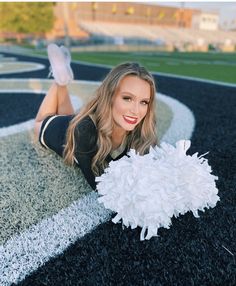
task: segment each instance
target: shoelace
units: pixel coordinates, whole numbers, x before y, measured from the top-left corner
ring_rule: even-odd
[[[47,78],[53,77],[52,67],[50,65],[49,70],[49,72]]]
[[[71,56],[69,50],[64,46],[62,46],[60,47],[62,52],[63,52],[64,55],[68,65],[70,65],[71,60]]]

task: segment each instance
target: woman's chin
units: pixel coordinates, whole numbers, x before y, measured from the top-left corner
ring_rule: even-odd
[[[117,128],[126,132],[129,132],[135,129],[135,128],[138,124],[139,123],[134,124],[132,124],[125,122],[118,122],[120,123],[116,123],[115,125]]]
[[[137,125],[138,124],[134,125],[129,125],[131,124],[125,126],[122,128],[126,131],[130,131],[134,130]]]

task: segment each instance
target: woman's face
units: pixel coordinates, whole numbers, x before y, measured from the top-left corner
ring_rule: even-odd
[[[149,102],[150,102],[151,90],[150,84],[146,81],[136,76],[128,75],[122,79],[118,87],[113,99],[112,108],[112,112],[114,124],[116,131],[121,132],[128,131],[132,131],[140,122],[144,118],[147,113]]]

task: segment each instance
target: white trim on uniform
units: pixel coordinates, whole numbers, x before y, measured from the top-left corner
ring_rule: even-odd
[[[73,156],[73,158],[77,165],[78,164],[79,166],[79,163],[75,156]]]
[[[51,117],[46,123],[42,130],[41,135],[39,139],[39,140],[44,147],[48,149],[50,149],[46,144],[44,140],[44,135],[45,131],[48,126],[52,121],[53,119],[61,115],[55,115]]]

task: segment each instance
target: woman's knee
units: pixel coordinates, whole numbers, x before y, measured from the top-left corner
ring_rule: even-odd
[[[34,124],[34,134],[37,139],[39,138],[39,135],[41,127],[43,121],[35,121]]]

